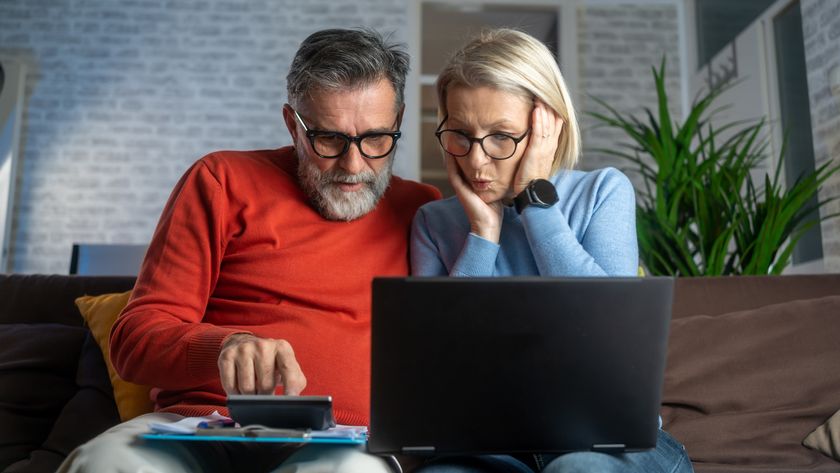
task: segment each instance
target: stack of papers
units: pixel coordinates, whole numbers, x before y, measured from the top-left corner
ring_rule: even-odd
[[[153,433],[170,434],[195,434],[200,426],[204,427],[214,425],[224,425],[228,423],[233,426],[233,421],[228,417],[220,415],[217,410],[210,415],[201,417],[186,417],[178,422],[170,423],[165,423],[153,422],[149,423],[149,427]]]
[[[215,412],[209,416],[197,417],[187,417],[177,422],[171,423],[165,423],[155,422],[149,423],[150,432],[139,436],[145,439],[180,440],[207,440],[304,443],[343,443],[362,444],[366,442],[368,430],[366,426],[355,426],[339,425],[326,430],[313,430],[279,429],[258,425],[239,426],[231,419]]]

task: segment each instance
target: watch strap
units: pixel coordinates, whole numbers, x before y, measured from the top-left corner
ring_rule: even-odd
[[[537,206],[542,208],[546,208],[550,207],[556,203],[558,199],[555,187],[551,182],[545,179],[534,179],[528,184],[524,190],[514,198],[514,204],[519,215],[527,207],[531,205]]]
[[[521,214],[524,209],[532,203],[532,197],[530,194],[530,184],[513,199],[514,206],[518,214]]]

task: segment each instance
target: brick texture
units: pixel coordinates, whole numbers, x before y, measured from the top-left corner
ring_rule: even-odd
[[[657,100],[651,67],[659,67],[664,56],[666,60],[666,88],[670,102],[670,110],[675,120],[681,119],[678,26],[676,5],[618,5],[580,7],[578,11],[578,23],[580,87],[582,91],[578,100],[584,148],[580,168],[593,169],[609,166],[627,170],[636,167],[630,162],[599,153],[598,148],[616,149],[616,143],[627,142],[624,132],[596,126],[597,122],[586,115],[586,112],[605,112],[591,97],[597,97],[623,113],[631,113],[646,121],[643,108],[657,109]],[[638,176],[628,172],[636,187],[640,187]]]
[[[407,6],[403,0],[357,0],[353,2],[272,0],[4,0],[0,2],[0,56],[25,62],[29,70],[21,140],[21,155],[12,229],[11,270],[17,272],[67,273],[73,242],[146,243],[150,238],[162,208],[177,179],[196,159],[213,150],[274,148],[290,143],[282,118],[281,108],[286,99],[284,77],[299,42],[313,31],[328,27],[367,26],[394,33],[394,40],[406,42]]]
[[[840,2],[833,0],[801,0],[807,74],[814,142],[815,164],[819,166],[832,159],[835,164],[840,164],[840,96],[831,95],[828,79],[828,72],[833,68],[840,68]],[[822,222],[823,252],[826,272],[840,272],[840,219],[835,218]],[[835,175],[820,189],[820,199],[825,199],[835,196],[840,196],[840,175]],[[840,201],[835,201],[826,205],[822,210],[823,215],[840,213]]]

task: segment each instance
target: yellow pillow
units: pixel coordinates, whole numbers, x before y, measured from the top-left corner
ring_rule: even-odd
[[[108,370],[114,393],[115,400],[121,419],[125,421],[146,413],[153,412],[153,404],[150,398],[150,387],[138,385],[122,380],[115,371],[111,362],[109,353],[109,339],[112,326],[130,298],[131,290],[123,293],[107,294],[96,296],[84,296],[77,298],[75,302],[100,348]]]

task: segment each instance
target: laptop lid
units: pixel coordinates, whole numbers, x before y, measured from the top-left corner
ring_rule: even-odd
[[[373,453],[448,454],[535,452],[561,452],[583,450],[618,452],[655,448],[672,300],[673,278],[444,278],[378,278],[373,281],[371,420],[368,450]]]

